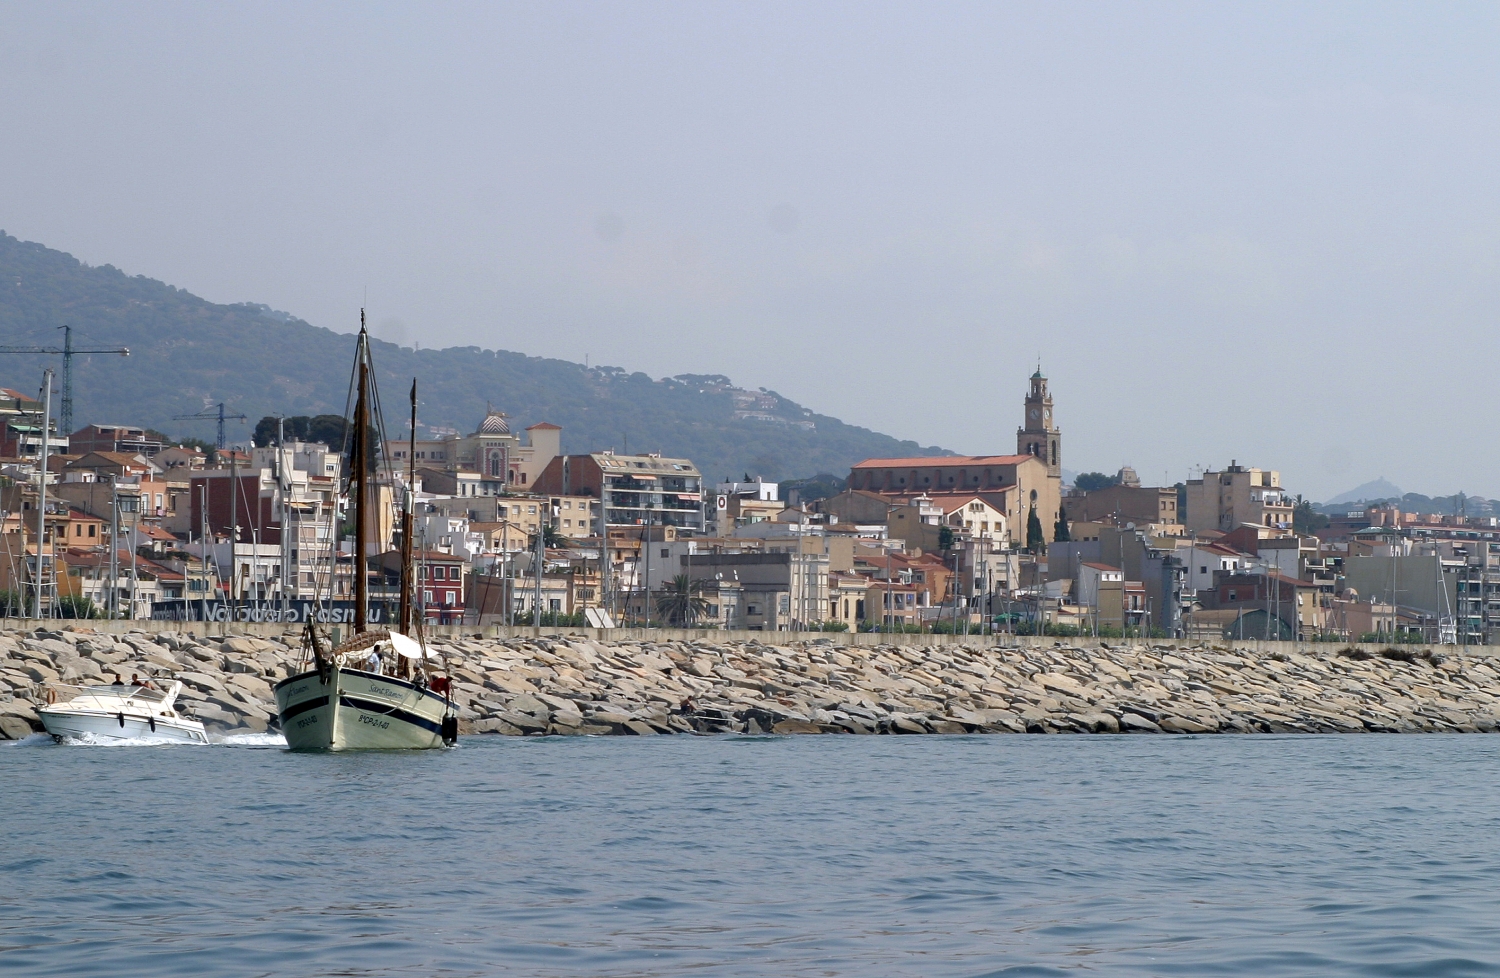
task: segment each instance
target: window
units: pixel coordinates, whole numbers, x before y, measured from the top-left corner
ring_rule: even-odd
[[[422,593],[423,595],[423,604],[431,604],[433,601],[433,591],[429,589],[424,589]]]
[[[89,527],[88,537],[95,537],[97,528],[95,525],[91,524]]]
[[[669,558],[670,554],[669,548],[662,548],[660,551],[660,556],[663,558]]]
[[[746,613],[749,615],[759,615],[760,613],[757,605],[746,605]]]

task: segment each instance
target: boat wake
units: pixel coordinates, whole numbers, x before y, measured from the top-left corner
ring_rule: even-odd
[[[55,742],[67,746],[118,747],[202,746],[203,743],[165,737],[146,736],[129,738],[107,737],[99,737],[87,732],[79,734],[67,735]],[[49,734],[41,734],[33,736],[44,738],[46,742],[51,742],[55,739]]]
[[[34,733],[26,737],[15,741],[3,742],[4,746],[19,747],[52,746],[54,742],[50,734],[44,733]]]
[[[211,745],[256,748],[287,748],[287,742],[284,736],[278,733],[248,733],[244,734],[228,734],[211,737]]]

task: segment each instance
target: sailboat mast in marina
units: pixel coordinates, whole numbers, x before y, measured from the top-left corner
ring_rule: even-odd
[[[457,738],[457,720],[450,694],[450,680],[439,667],[438,657],[427,649],[421,623],[413,612],[412,536],[415,482],[413,468],[409,470],[403,497],[399,612],[390,629],[370,628],[368,567],[378,502],[379,426],[371,420],[379,415],[369,340],[362,310],[353,381],[355,399],[347,437],[347,494],[353,514],[353,635],[330,650],[312,622],[307,627],[309,668],[275,685],[281,727],[292,750],[429,749],[453,744]],[[413,443],[415,438],[416,382],[411,393]]]

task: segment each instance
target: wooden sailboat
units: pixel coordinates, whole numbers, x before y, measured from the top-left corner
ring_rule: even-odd
[[[374,382],[368,337],[362,311],[355,369],[356,399],[350,434],[348,492],[354,514],[354,632],[350,638],[329,650],[311,621],[307,628],[309,669],[280,682],[274,687],[282,731],[291,750],[433,749],[453,744],[457,738],[457,718],[449,693],[449,682],[422,637],[422,624],[414,612],[412,558],[414,452],[409,453],[413,470],[409,472],[402,514],[401,591],[398,615],[393,629],[370,629],[368,621],[368,549],[375,499],[374,427],[371,422]],[[411,390],[413,444],[415,439],[416,381]]]

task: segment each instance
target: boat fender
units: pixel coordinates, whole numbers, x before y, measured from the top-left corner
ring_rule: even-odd
[[[122,711],[117,714],[117,719],[120,727],[124,729],[125,723],[125,717]]]
[[[157,727],[154,715],[148,715],[148,724],[151,732],[156,732]]]
[[[444,716],[441,725],[441,738],[445,744],[450,745],[456,743],[458,736],[458,721],[455,715]]]
[[[46,702],[49,704],[55,704],[57,701],[57,694],[55,688],[48,686],[46,694]]]

